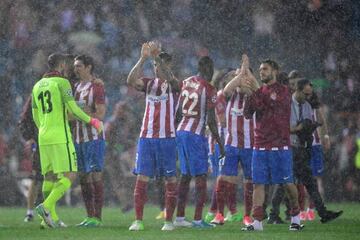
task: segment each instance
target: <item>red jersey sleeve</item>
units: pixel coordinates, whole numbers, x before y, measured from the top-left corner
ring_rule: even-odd
[[[102,84],[94,84],[93,89],[94,87],[94,103],[97,104],[105,104],[105,92],[104,85]]]
[[[222,91],[219,91],[217,94],[216,104],[215,109],[216,109],[216,113],[219,115],[225,114],[226,106],[226,100],[225,96]]]

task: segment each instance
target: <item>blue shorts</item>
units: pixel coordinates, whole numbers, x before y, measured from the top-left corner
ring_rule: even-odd
[[[207,174],[208,170],[208,143],[206,137],[190,132],[186,131],[178,131],[176,138],[180,162],[181,174],[186,175],[196,176],[200,175]]]
[[[155,176],[158,177],[163,177],[161,176],[169,177],[176,176],[176,142],[175,138],[139,138],[138,144],[135,164],[134,173],[146,176],[151,178]]]
[[[311,155],[310,166],[312,170],[312,175],[315,176],[322,176],[324,172],[324,157],[323,150],[321,145],[313,145],[312,148]]]
[[[219,163],[220,149],[218,144],[215,144],[214,153],[209,155],[209,159],[211,162],[211,167],[212,171],[211,176],[214,177],[218,177],[219,175]]]
[[[78,170],[80,172],[86,173],[95,172],[99,172],[103,170],[104,168],[105,145],[105,140],[92,140],[94,141],[90,141],[78,144],[75,144],[75,148],[77,156]]]
[[[294,183],[293,174],[292,150],[253,150],[252,165],[252,177],[253,183],[258,184],[275,184]]]
[[[251,149],[243,149],[227,145],[226,144],[225,149],[225,158],[221,165],[220,166],[220,174],[226,176],[237,176],[238,174],[238,165],[240,161],[240,163],[243,170],[244,178],[247,179],[251,179],[251,168],[252,154],[253,150]]]

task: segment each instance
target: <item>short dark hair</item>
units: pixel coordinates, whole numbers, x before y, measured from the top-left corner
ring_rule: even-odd
[[[169,53],[165,52],[159,52],[161,53],[157,56],[165,63],[168,64],[172,61],[172,57]]]
[[[288,85],[289,84],[289,80],[288,75],[286,72],[280,72],[277,77],[278,82],[284,85]]]
[[[278,63],[275,61],[270,59],[266,59],[266,60],[261,61],[261,64],[266,64],[270,65],[273,69],[279,71],[280,68]]]
[[[312,86],[312,85],[311,81],[305,78],[301,78],[301,79],[297,81],[296,86],[296,90],[299,91],[303,91],[305,87],[305,86],[309,85]]]
[[[66,57],[65,54],[59,53],[51,53],[53,54],[49,55],[48,60],[48,66],[50,70],[54,70],[62,63],[66,61]]]
[[[86,67],[90,65],[91,67],[90,73],[92,74],[95,68],[95,66],[93,58],[90,56],[83,54],[84,55],[80,55],[75,57],[75,61],[77,60],[82,62],[84,65]]]
[[[198,70],[202,76],[206,78],[207,81],[211,81],[214,71],[213,60],[208,56],[204,56],[200,58],[198,64]]]

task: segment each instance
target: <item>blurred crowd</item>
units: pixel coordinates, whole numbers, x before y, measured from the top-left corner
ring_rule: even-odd
[[[0,82],[1,89],[0,100],[0,176],[11,181],[12,177],[23,178],[29,170],[29,149],[25,148],[16,125],[23,105],[29,94],[34,83],[46,70],[46,59],[49,54],[56,51],[77,54],[86,53],[96,60],[96,73],[105,83],[108,104],[107,121],[112,130],[108,137],[108,157],[106,163],[114,195],[122,196],[123,186],[128,184],[110,178],[116,173],[118,163],[124,164],[121,168],[131,171],[138,131],[143,111],[143,97],[126,87],[126,76],[138,58],[141,44],[146,41],[155,39],[161,42],[163,48],[174,56],[174,71],[180,80],[195,72],[197,60],[200,56],[209,55],[213,58],[217,69],[234,68],[240,65],[241,53],[245,52],[249,55],[252,67],[256,71],[260,59],[271,58],[281,63],[282,70],[287,72],[296,69],[311,80],[325,105],[332,143],[331,151],[326,153],[326,198],[330,200],[360,200],[360,156],[356,156],[359,150],[360,128],[360,58],[360,3],[356,0],[307,0],[299,1],[277,0],[270,1],[230,0],[213,1],[207,0],[77,0],[1,0],[0,5]],[[0,181],[0,191],[8,191],[6,181]],[[144,74],[153,75],[149,64]]]

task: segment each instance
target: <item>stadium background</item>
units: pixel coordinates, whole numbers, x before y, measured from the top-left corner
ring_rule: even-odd
[[[151,1],[111,0],[77,1],[63,0],[1,0],[0,5],[0,90],[0,205],[24,204],[24,199],[19,192],[18,182],[29,174],[29,160],[16,125],[23,105],[34,83],[46,69],[46,57],[55,50],[71,53],[86,53],[96,58],[96,74],[105,81],[108,105],[107,120],[110,120],[116,102],[121,101],[131,102],[126,113],[130,119],[126,128],[130,130],[127,144],[135,147],[144,103],[141,95],[137,95],[126,88],[126,77],[132,65],[137,61],[141,44],[145,41],[156,39],[162,43],[164,49],[175,56],[175,74],[181,79],[195,72],[198,57],[208,54],[214,58],[216,69],[239,66],[241,53],[246,52],[250,58],[252,68],[257,69],[259,60],[270,57],[278,61],[286,73],[295,68],[313,81],[326,106],[332,144],[332,149],[327,155],[325,181],[326,201],[360,201],[360,170],[355,165],[355,155],[359,151],[355,141],[360,138],[360,119],[359,115],[360,101],[360,58],[360,3],[355,0],[305,0],[297,1],[285,0],[259,1],[241,0],[234,1],[156,0]],[[107,204],[115,198],[110,184],[107,184]],[[124,129],[112,132],[113,137],[121,138]],[[148,64],[146,71],[150,76],[152,70]],[[108,168],[117,161],[107,161]],[[130,153],[127,161],[132,162]]]

